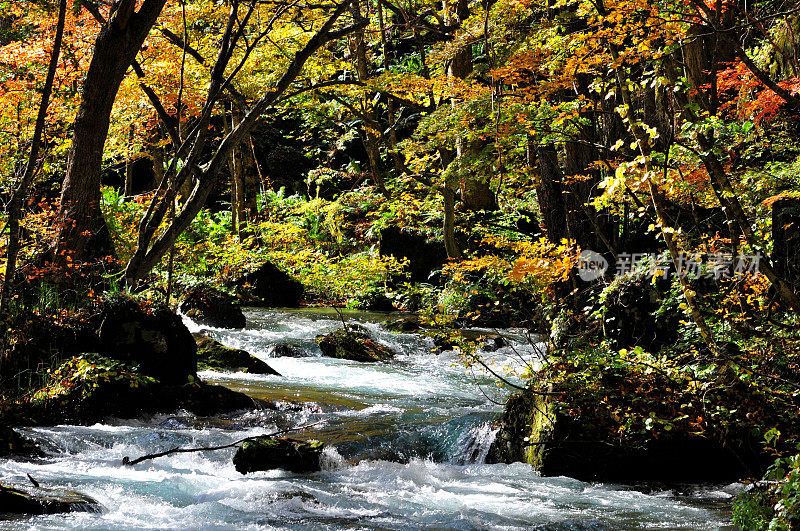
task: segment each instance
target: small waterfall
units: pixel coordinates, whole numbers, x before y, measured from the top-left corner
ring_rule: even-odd
[[[491,422],[486,422],[474,427],[460,437],[457,444],[458,449],[452,461],[457,464],[483,464],[491,446],[495,439],[499,429],[493,426]]]

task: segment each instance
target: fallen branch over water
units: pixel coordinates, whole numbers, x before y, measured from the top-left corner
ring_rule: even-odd
[[[272,437],[291,432],[304,430],[324,422],[324,419],[313,423],[301,426],[280,430],[272,433],[261,435],[247,437],[225,445],[191,448],[181,448],[177,447],[166,451],[152,454],[148,454],[132,460],[127,455],[122,459],[122,465],[132,466],[141,462],[173,454],[220,450],[234,447],[245,442],[263,437]]]

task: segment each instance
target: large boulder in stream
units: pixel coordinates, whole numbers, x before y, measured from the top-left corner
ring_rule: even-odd
[[[66,490],[24,486],[8,486],[0,485],[0,515],[38,515],[74,512],[101,512],[101,505],[91,497],[75,492]]]
[[[342,328],[327,334],[317,336],[316,340],[321,349],[324,356],[361,362],[377,362],[390,360],[395,357],[395,353],[390,349],[375,342],[366,330],[362,327],[350,325],[346,328]]]
[[[658,438],[643,436],[635,440],[625,440],[617,434],[610,436],[605,432],[602,418],[593,411],[586,411],[581,415],[570,414],[568,407],[556,403],[552,396],[561,396],[558,389],[550,389],[547,394],[538,394],[529,390],[511,397],[500,420],[500,428],[487,456],[487,463],[502,463],[524,462],[530,464],[544,476],[565,476],[587,481],[653,481],[676,482],[711,481],[732,481],[749,475],[750,471],[732,447],[711,438],[684,432],[668,433]]]
[[[138,366],[139,372],[167,384],[184,384],[197,374],[196,345],[193,337],[178,315],[165,305],[154,303],[144,304],[125,296],[112,296],[103,302],[97,320],[98,322],[99,352],[107,357]]]
[[[225,328],[240,329],[246,327],[246,319],[242,311],[238,300],[231,296],[206,284],[198,284],[188,290],[184,299],[179,306],[178,310],[198,324],[218,328]]]
[[[277,469],[283,469],[291,472],[304,473],[319,471],[321,467],[321,460],[324,444],[316,440],[304,441],[266,436],[245,441],[238,449],[233,457],[233,463],[237,471],[243,474],[258,471],[263,471]]]
[[[165,384],[138,371],[135,367],[120,361],[93,354],[86,354],[69,359],[51,373],[49,383],[35,393],[30,401],[8,415],[18,424],[92,424],[110,418],[136,418],[157,413],[167,413],[182,409],[201,416],[207,416],[247,409],[260,409],[267,407],[266,403],[222,386],[206,384],[192,377],[190,382],[179,385]]]
[[[256,270],[246,274],[234,281],[236,292],[250,305],[263,307],[298,307],[302,297],[304,289],[301,283],[281,270],[271,262],[266,262]]]
[[[193,335],[197,344],[198,368],[204,370],[242,372],[254,374],[276,375],[280,377],[280,374],[263,361],[250,354],[244,350],[227,347],[210,337],[198,333]]]

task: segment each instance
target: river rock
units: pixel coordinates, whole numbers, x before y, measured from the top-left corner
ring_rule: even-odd
[[[747,476],[750,472],[742,461],[725,445],[707,438],[685,434],[675,434],[656,439],[651,438],[629,443],[615,438],[599,437],[591,425],[596,419],[569,416],[556,407],[550,397],[528,391],[512,396],[508,401],[500,421],[500,428],[487,456],[487,463],[502,463],[524,462],[529,463],[544,476],[566,476],[585,481],[653,481],[676,482],[699,481],[728,481]]]
[[[292,357],[297,358],[304,357],[308,357],[311,355],[302,348],[298,346],[285,343],[277,343],[273,348],[272,357]]]
[[[280,376],[280,374],[263,361],[250,354],[244,350],[227,347],[210,337],[198,333],[193,335],[197,344],[198,368],[205,370],[243,372],[257,374],[275,375]]]
[[[233,463],[237,471],[243,474],[258,471],[281,469],[298,473],[318,472],[321,468],[320,460],[324,447],[323,443],[314,440],[308,441],[300,441],[284,438],[264,436],[243,443],[237,450],[233,458]]]
[[[52,373],[50,384],[35,393],[30,401],[20,406],[21,410],[13,413],[12,418],[22,419],[29,424],[92,424],[110,418],[136,418],[157,413],[166,413],[184,409],[196,415],[207,416],[241,410],[264,408],[265,403],[224,387],[206,384],[193,377],[190,383],[179,385],[164,384],[152,377],[141,374],[133,367],[124,363],[95,355],[84,355],[66,361]]]
[[[373,362],[386,361],[394,358],[395,354],[392,350],[376,343],[364,328],[350,325],[347,329],[342,328],[328,334],[316,336],[316,340],[320,347],[324,356],[362,362]]]
[[[422,327],[421,323],[418,317],[413,315],[398,318],[388,319],[382,323],[385,328],[391,332],[404,333],[418,332]]]
[[[301,283],[281,270],[272,263],[267,262],[254,271],[246,274],[233,282],[238,293],[251,305],[266,307],[298,307],[304,291]]]
[[[151,376],[165,384],[179,384],[187,382],[190,376],[196,376],[196,345],[194,339],[180,317],[165,305],[157,304],[143,305],[129,297],[123,296],[114,296],[103,302],[98,318],[100,323],[98,332],[100,353],[108,357],[136,365],[141,373]]]
[[[11,428],[7,426],[0,426],[0,457],[12,456],[29,457],[40,456],[44,455],[41,449],[31,440],[21,435]]]
[[[70,512],[101,512],[101,506],[97,501],[90,497],[73,491],[35,487],[8,486],[0,485],[0,514],[35,515],[52,514]]]
[[[188,290],[186,296],[179,306],[181,312],[198,324],[212,327],[240,329],[246,327],[246,319],[237,300],[231,296],[206,284],[198,284]]]
[[[480,348],[485,352],[495,352],[500,349],[506,347],[510,344],[506,338],[498,334],[492,334],[486,336],[483,341]]]

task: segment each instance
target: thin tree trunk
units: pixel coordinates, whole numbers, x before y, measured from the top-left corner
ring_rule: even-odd
[[[463,254],[457,241],[455,235],[455,191],[446,184],[442,191],[444,202],[444,210],[443,237],[447,254],[449,259],[458,259],[462,258]]]
[[[403,172],[403,169],[397,144],[396,119],[395,103],[392,97],[388,97],[387,108],[389,123],[389,133],[390,151],[396,173],[399,177]],[[388,48],[388,38],[386,34],[386,29],[382,5],[382,1],[378,1],[377,6],[382,45],[384,68],[388,70],[389,59]]]
[[[375,93],[367,92],[362,99],[362,105],[364,120],[364,142],[371,174],[375,184],[384,196],[389,197],[381,167],[379,147],[379,134],[376,130],[379,126],[372,103]],[[370,76],[365,35],[363,28],[355,36],[356,68],[359,79],[362,83],[366,83]],[[361,11],[361,3],[357,2],[355,8]]]
[[[20,223],[22,215],[22,203],[27,194],[35,176],[44,132],[47,111],[52,93],[57,65],[64,32],[67,0],[60,0],[59,4],[57,25],[45,83],[42,93],[28,160],[19,183],[13,194],[9,205],[7,226],[9,230],[9,240],[7,248],[7,258],[2,293],[0,297],[0,316],[6,316],[13,289],[17,258],[20,248]]]
[[[135,127],[132,123],[129,128],[128,144],[127,149],[127,155],[125,163],[125,174],[124,191],[123,195],[130,198],[133,194],[132,150],[132,146],[134,138]]]
[[[759,271],[764,274],[785,302],[796,311],[800,311],[800,299],[789,284],[778,274],[773,266],[772,258],[759,243],[753,230],[751,224],[721,163],[714,154],[711,142],[703,133],[699,133],[696,138],[701,151],[700,156],[710,176],[715,192],[727,215],[734,219],[742,233],[752,247],[762,253],[759,262]]]
[[[337,30],[333,29],[334,24],[350,6],[350,0],[340,3],[317,32],[301,50],[297,52],[274,87],[259,98],[233,131],[223,139],[212,158],[200,173],[192,191],[173,221],[161,235],[154,239],[155,232],[166,214],[165,201],[171,201],[175,194],[174,190],[169,190],[161,197],[157,197],[149,210],[149,216],[140,225],[137,247],[126,267],[125,273],[126,285],[132,286],[155,267],[169,250],[176,239],[190,224],[200,211],[217,180],[220,172],[229,159],[230,151],[246,140],[264,112],[281,98],[300,73],[307,60],[321,47],[328,42],[348,35],[364,27],[367,21],[357,16],[356,24]],[[200,152],[205,145],[201,137],[192,148],[192,153]]]

